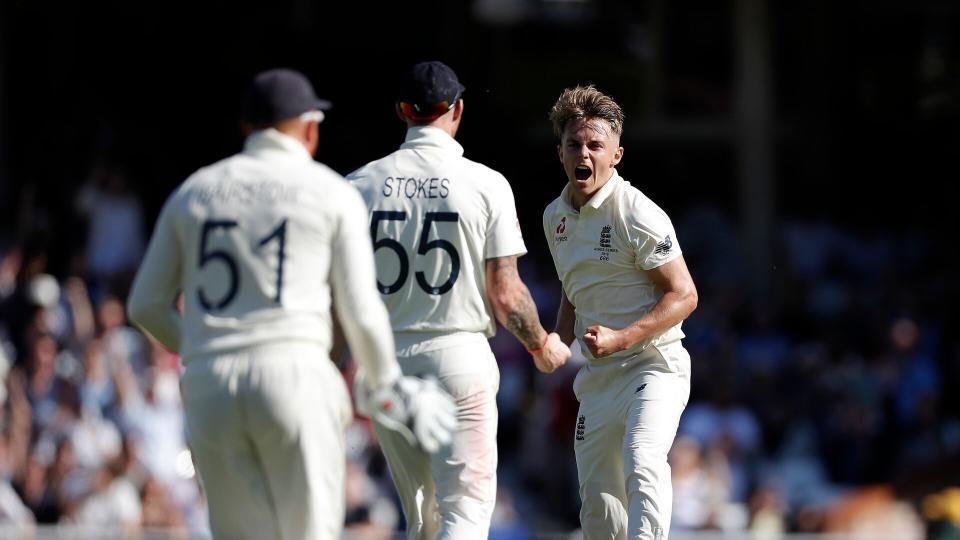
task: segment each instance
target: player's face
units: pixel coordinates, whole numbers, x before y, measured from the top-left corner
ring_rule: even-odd
[[[559,156],[569,181],[573,205],[578,208],[588,201],[597,191],[601,189],[612,176],[614,168],[622,158],[623,148],[619,146],[619,137],[610,127],[606,121],[598,119],[576,119],[568,122],[561,137],[559,148]]]

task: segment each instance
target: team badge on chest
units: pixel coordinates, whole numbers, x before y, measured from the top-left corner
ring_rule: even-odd
[[[610,261],[610,253],[615,253],[620,251],[612,246],[612,225],[604,225],[601,229],[599,243],[598,247],[594,247],[594,251],[600,252],[599,260],[604,261]]]

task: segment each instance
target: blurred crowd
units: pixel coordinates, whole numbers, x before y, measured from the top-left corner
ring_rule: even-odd
[[[0,371],[3,375],[0,450],[0,521],[26,529],[45,524],[69,524],[77,527],[137,531],[144,529],[205,529],[205,506],[189,453],[179,391],[179,360],[127,324],[124,311],[124,295],[146,245],[140,199],[128,188],[121,170],[111,167],[98,168],[75,197],[76,217],[86,225],[87,241],[64,276],[53,277],[47,267],[52,246],[30,240],[0,245]]]
[[[683,326],[693,361],[692,393],[671,455],[674,489],[673,530],[753,531],[774,537],[784,532],[860,532],[874,530],[896,538],[947,538],[960,532],[960,492],[949,488],[960,484],[960,397],[947,390],[960,387],[960,340],[950,332],[946,298],[955,297],[958,268],[920,230],[862,232],[828,223],[789,220],[778,230],[776,259],[764,281],[748,275],[734,222],[719,209],[705,207],[674,211],[680,241],[700,292],[700,307]],[[26,529],[42,524],[178,530],[186,537],[206,534],[206,513],[202,487],[193,468],[179,394],[180,360],[128,325],[124,314],[125,294],[144,249],[148,230],[140,201],[118,168],[99,166],[74,198],[75,219],[84,226],[85,240],[63,272],[49,268],[50,244],[10,236],[0,241],[0,388],[0,523]],[[502,329],[491,342],[500,363],[499,492],[491,538],[523,540],[543,531],[571,531],[578,527],[578,494],[572,443],[577,407],[570,385],[584,357],[579,355],[555,375],[539,375],[521,345]],[[402,528],[402,517],[387,468],[368,422],[358,418],[348,431],[347,526],[362,538],[387,538]],[[526,239],[532,253],[521,260],[521,271],[549,328],[556,313],[560,285],[538,236]],[[345,363],[344,374],[350,380],[353,365]]]

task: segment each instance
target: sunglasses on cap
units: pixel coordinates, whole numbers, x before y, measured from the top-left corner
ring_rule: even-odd
[[[402,114],[406,117],[416,121],[433,120],[451,110],[456,102],[455,98],[453,104],[445,100],[435,104],[427,106],[421,106],[402,101],[399,102],[399,107]]]
[[[300,114],[298,118],[303,121],[308,122],[314,122],[319,123],[323,121],[325,117],[324,111],[316,110],[311,110]]]

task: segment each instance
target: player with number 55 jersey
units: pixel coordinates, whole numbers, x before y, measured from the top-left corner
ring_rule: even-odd
[[[509,183],[499,172],[463,157],[464,149],[454,139],[464,112],[463,88],[451,68],[439,62],[422,62],[408,71],[400,88],[397,112],[408,128],[405,141],[397,151],[347,176],[360,191],[370,211],[369,226],[375,252],[378,288],[390,314],[399,363],[404,375],[435,378],[456,399],[459,423],[451,446],[429,457],[375,422],[380,441],[396,484],[407,522],[407,539],[486,539],[496,497],[497,427],[496,393],[499,386],[499,371],[486,338],[493,336],[497,319],[517,337],[532,354],[537,368],[548,373],[565,363],[571,352],[556,334],[548,334],[541,325],[534,302],[518,274],[516,260],[526,252]]]

